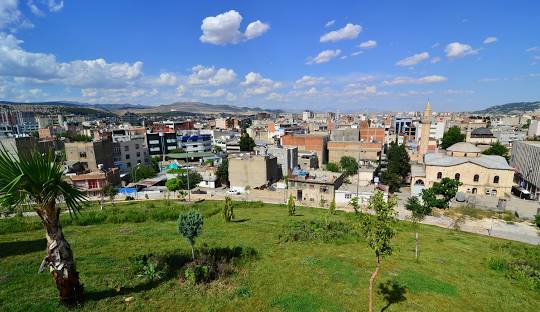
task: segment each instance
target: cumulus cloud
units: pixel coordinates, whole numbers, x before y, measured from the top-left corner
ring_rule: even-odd
[[[446,46],[445,51],[447,57],[452,59],[453,58],[460,58],[469,55],[477,54],[478,50],[473,49],[470,45],[458,42],[452,42]]]
[[[126,63],[108,63],[104,59],[86,60],[79,60],[63,63],[57,62],[56,57],[50,54],[28,52],[21,48],[22,41],[18,40],[15,36],[9,34],[0,33],[0,71],[0,75],[5,76],[34,79],[39,82],[53,82],[74,86],[114,86],[125,85],[131,81],[142,77],[143,62],[136,62],[132,64]]]
[[[527,52],[533,52],[540,51],[540,48],[538,46],[534,46],[534,47],[527,48],[526,51]]]
[[[390,80],[383,81],[384,86],[385,85],[395,85],[418,84],[425,84],[434,83],[445,82],[449,79],[447,77],[438,75],[432,75],[428,76],[425,76],[417,78],[409,77],[397,77]]]
[[[25,19],[18,7],[18,0],[0,0],[0,30],[8,27],[12,27],[12,29],[16,29],[17,27],[26,26],[30,27],[33,25]]]
[[[44,12],[35,4],[33,0],[28,0],[27,5],[32,13],[37,16],[44,16]]]
[[[255,95],[266,94],[285,85],[281,82],[276,82],[271,79],[263,77],[260,73],[250,72],[244,76],[244,80],[240,85],[246,87],[244,95]]]
[[[489,36],[491,37],[487,37],[483,42],[485,44],[489,44],[494,43],[498,41],[498,38],[497,37]]]
[[[260,36],[270,29],[270,25],[263,23],[259,20],[255,21],[257,22],[253,22],[248,25],[244,34],[246,39],[249,40]]]
[[[357,51],[350,54],[351,57],[357,56],[364,53],[362,52],[364,51]]]
[[[58,1],[52,0],[28,0],[27,5],[30,10],[34,15],[39,16],[44,16],[45,14],[44,10],[48,10],[50,12],[58,12],[63,8],[64,4],[63,0]]]
[[[192,73],[188,79],[188,83],[194,85],[205,85],[218,86],[231,83],[236,79],[236,73],[231,69],[220,68],[216,70],[214,66],[210,67],[206,67],[202,65],[197,65],[192,68]]]
[[[56,1],[54,0],[48,0],[48,5],[49,11],[53,12],[57,12],[61,10],[63,8],[64,4],[63,0]]]
[[[348,23],[343,28],[333,31],[329,32],[325,34],[320,37],[320,42],[334,42],[344,40],[348,40],[355,39],[359,34],[362,30],[362,26],[354,24]]]
[[[176,96],[180,97],[183,96],[186,90],[186,88],[182,85],[178,85],[176,89],[175,88],[175,92]]]
[[[249,24],[246,29],[245,33],[240,31],[240,25],[243,18],[236,10],[230,10],[230,11],[214,16],[210,16],[203,19],[201,27],[202,33],[200,37],[201,42],[213,44],[217,45],[236,44],[244,40],[249,40],[260,36],[269,30],[270,26],[269,25],[258,20]]]
[[[176,84],[177,80],[177,76],[171,73],[161,73],[159,77],[156,80],[156,84],[159,85],[168,86],[172,86]]]
[[[401,60],[396,63],[397,66],[412,66],[417,64],[425,60],[429,59],[429,57],[430,57],[428,52],[424,52],[416,54],[412,56],[407,57]]]
[[[335,20],[332,20],[328,21],[325,25],[325,27],[329,27],[335,24]]]
[[[364,49],[366,49],[373,48],[377,46],[377,42],[373,40],[367,40],[369,41],[362,42],[362,43],[357,46]]]
[[[312,57],[308,58],[307,64],[320,64],[328,62],[332,59],[340,55],[341,54],[341,50],[339,49],[335,49],[337,50],[325,50],[319,53],[316,57]]]

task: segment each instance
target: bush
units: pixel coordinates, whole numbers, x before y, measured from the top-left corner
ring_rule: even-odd
[[[487,262],[488,268],[495,271],[503,273],[509,279],[517,281],[519,285],[522,285],[529,289],[533,290],[540,291],[540,249],[536,246],[524,246],[507,243],[495,246],[501,253],[501,257],[497,258],[489,258]]]
[[[535,222],[536,226],[540,228],[540,214],[536,215],[535,216]]]
[[[190,263],[186,269],[184,273],[184,276],[187,283],[193,284],[197,284],[201,282],[206,282],[209,280],[210,274],[210,269],[208,265],[202,264]]]
[[[358,234],[355,232],[352,224],[339,221],[313,220],[309,220],[305,221],[299,221],[291,222],[288,228],[287,228],[279,235],[279,239],[284,242],[297,241],[317,241],[328,242],[351,238],[357,238]]]

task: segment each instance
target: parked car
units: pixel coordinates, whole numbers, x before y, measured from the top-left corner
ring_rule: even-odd
[[[229,195],[240,195],[240,192],[236,190],[228,190],[227,193]]]

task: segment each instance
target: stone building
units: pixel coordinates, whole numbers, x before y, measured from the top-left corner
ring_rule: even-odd
[[[380,158],[382,151],[383,143],[366,143],[357,141],[355,142],[351,141],[343,142],[334,141],[330,141],[328,144],[328,152],[329,156],[328,158],[329,162],[339,162],[342,156],[349,156],[359,160],[365,160],[376,161]]]
[[[513,168],[509,165],[504,157],[495,155],[483,155],[479,148],[469,143],[461,142],[451,146],[444,152],[426,154],[424,158],[424,164],[411,168],[411,191],[413,195],[418,195],[423,188],[432,186],[434,182],[437,182],[446,177],[458,180],[463,183],[459,188],[459,192],[488,195],[502,197],[510,194],[513,183],[513,179],[514,173]]]
[[[288,186],[289,194],[293,195],[297,202],[309,205],[319,205],[322,199],[325,203],[330,204],[335,198],[335,191],[343,184],[343,173],[338,173],[320,170],[309,171],[295,170],[288,178]]]
[[[96,142],[74,142],[65,144],[66,163],[69,167],[79,162],[83,166],[85,170],[96,171],[102,169],[114,168],[113,155],[113,142],[109,140],[103,140]],[[99,167],[103,166],[103,168]]]
[[[282,145],[285,146],[297,147],[299,152],[315,152],[317,155],[319,163],[319,167],[321,167],[328,162],[328,135],[298,134],[286,134],[281,138],[282,142]]]

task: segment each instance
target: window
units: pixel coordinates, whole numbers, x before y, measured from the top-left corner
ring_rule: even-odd
[[[150,139],[149,144],[154,145],[160,144],[158,140],[151,140]]]
[[[327,187],[325,186],[321,186],[320,188],[320,192],[325,193],[327,192]]]
[[[82,158],[87,158],[87,156],[86,152],[79,152],[79,157]]]
[[[125,157],[126,160],[130,159],[130,154],[126,154]]]
[[[138,151],[136,154],[137,157],[140,157],[141,155],[140,151],[139,153]]]
[[[352,194],[350,193],[346,193],[345,195],[345,199],[351,199],[352,198]]]
[[[124,151],[129,151],[129,146],[127,145],[125,146],[124,147]]]
[[[459,181],[460,179],[460,175],[461,174],[457,173],[455,175],[455,180]]]
[[[495,176],[493,179],[493,183],[498,184],[499,182],[499,176]]]
[[[437,179],[442,179],[442,172],[438,172],[437,175]]]
[[[475,174],[473,180],[474,182],[478,182],[479,180],[479,175],[477,174]]]
[[[140,147],[139,143],[138,145],[137,143],[135,146],[135,149],[139,149]]]
[[[309,187],[310,189],[314,189],[314,185],[312,184],[310,184]]]
[[[88,188],[90,189],[94,189],[98,188],[98,181],[94,179],[90,180],[88,180]]]

